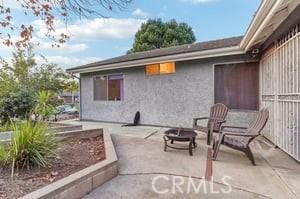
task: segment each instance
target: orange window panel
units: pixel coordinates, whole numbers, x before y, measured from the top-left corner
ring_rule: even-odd
[[[175,73],[175,62],[168,62],[166,63],[161,63],[160,66],[160,74],[164,74]]]
[[[159,64],[149,64],[151,65],[147,65],[146,68],[146,74],[149,75],[158,75],[159,73]]]

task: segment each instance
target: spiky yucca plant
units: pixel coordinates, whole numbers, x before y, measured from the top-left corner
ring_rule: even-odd
[[[12,123],[13,135],[9,145],[7,149],[7,157],[5,157],[5,163],[11,165],[12,171],[11,175],[14,176],[14,168],[20,169],[29,168],[33,166],[37,166],[46,167],[49,162],[49,158],[53,157],[57,148],[58,141],[54,135],[50,133],[47,133],[47,126],[43,123],[36,122],[30,120],[22,122],[16,123]]]
[[[54,95],[49,91],[39,91],[36,95],[37,102],[35,107],[33,110],[34,114],[38,116],[36,119],[39,119],[43,121],[49,118],[52,113],[53,115],[54,109],[50,102],[51,98]]]

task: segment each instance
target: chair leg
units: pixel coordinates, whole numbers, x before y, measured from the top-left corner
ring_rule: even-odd
[[[194,137],[193,139],[193,147],[196,148],[197,146],[195,139]]]
[[[192,150],[193,148],[193,140],[190,140],[189,145],[189,155],[192,156],[193,154]]]
[[[164,150],[166,153],[167,149],[167,139],[164,137],[163,136],[165,146],[164,144]]]
[[[218,158],[217,157],[221,143],[219,139],[218,142],[217,140],[214,144],[213,155],[213,159],[214,161]]]
[[[246,155],[254,166],[256,165],[253,154],[249,146],[247,146],[247,147],[244,152],[245,152]]]
[[[210,145],[211,143],[211,135],[210,131],[208,131],[207,136],[207,145]]]

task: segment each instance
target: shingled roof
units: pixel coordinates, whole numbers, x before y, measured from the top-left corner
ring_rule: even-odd
[[[134,53],[100,61],[80,66],[67,69],[67,71],[81,69],[96,67],[103,66],[101,65],[113,64],[131,61],[140,60],[148,58],[160,57],[164,56],[180,54],[187,53],[196,52],[215,49],[222,48],[237,46],[239,45],[243,37],[244,36],[237,36],[239,37],[234,37],[223,39],[196,43],[192,44],[188,44],[177,46],[146,51],[142,52]]]

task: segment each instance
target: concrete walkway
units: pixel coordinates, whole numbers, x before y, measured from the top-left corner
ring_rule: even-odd
[[[9,140],[11,136],[11,133],[9,132],[0,132],[0,141],[3,140]]]
[[[146,127],[142,126],[134,127],[122,127],[117,124],[113,124],[90,122],[80,122],[84,128],[104,128],[104,131],[111,133],[118,157],[119,173],[117,177],[106,183],[86,196],[85,199],[96,198],[185,198],[296,198],[300,198],[300,168],[299,164],[284,153],[270,144],[263,138],[258,139],[253,146],[257,166],[252,166],[247,158],[239,152],[238,152],[222,146],[218,160],[213,163],[213,175],[212,184],[203,180],[205,174],[207,153],[208,148],[205,144],[205,137],[199,134],[197,141],[198,145],[193,156],[189,156],[187,151],[173,150],[163,151],[163,143],[162,138],[163,132],[167,129],[156,127]],[[229,193],[225,193],[228,188],[227,182],[233,190]],[[183,183],[178,187],[174,187],[172,182]],[[203,183],[199,189],[192,189],[193,183],[196,187]],[[154,191],[156,187],[158,191],[164,191],[164,194],[160,194]]]

